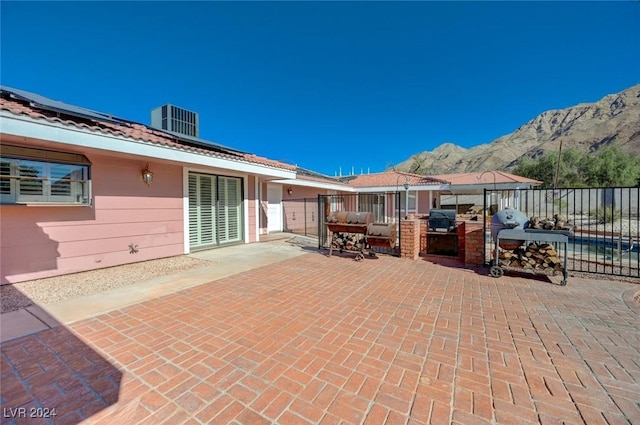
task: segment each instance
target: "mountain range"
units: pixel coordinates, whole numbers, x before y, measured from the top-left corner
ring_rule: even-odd
[[[414,172],[420,174],[438,174],[472,172],[495,170],[509,171],[516,166],[523,157],[535,159],[549,152],[557,152],[562,140],[562,148],[573,148],[585,152],[593,152],[604,147],[616,146],[624,152],[640,154],[640,83],[615,94],[610,94],[593,103],[583,103],[564,109],[546,111],[521,126],[513,132],[498,138],[489,143],[466,149],[452,143],[444,143],[433,150],[416,154],[395,166],[396,170]]]

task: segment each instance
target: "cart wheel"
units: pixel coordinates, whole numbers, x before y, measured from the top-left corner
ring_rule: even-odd
[[[355,258],[355,261],[359,261],[358,262],[364,259],[364,255],[362,253],[358,253]]]
[[[564,279],[560,282],[560,286],[565,286],[567,285],[567,281],[568,280]]]
[[[556,270],[554,270],[552,274],[554,276],[556,276],[560,273]]]
[[[504,271],[501,267],[497,266],[492,266],[490,269],[490,275],[495,278],[498,278],[503,276],[504,275]]]
[[[375,251],[370,251],[369,254],[370,257],[376,257],[377,255]]]

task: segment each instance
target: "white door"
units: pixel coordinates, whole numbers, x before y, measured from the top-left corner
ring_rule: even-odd
[[[282,204],[281,206],[282,198],[282,185],[267,184],[267,201],[268,205],[267,212],[267,232],[273,232],[282,231]]]

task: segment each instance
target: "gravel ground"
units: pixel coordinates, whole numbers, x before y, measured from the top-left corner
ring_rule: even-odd
[[[55,277],[47,278],[0,286],[0,313],[10,312],[36,304],[42,305],[64,300],[79,296],[92,294],[129,285],[158,277],[169,275],[208,266],[216,263],[184,256],[177,256],[168,258],[153,260]]]

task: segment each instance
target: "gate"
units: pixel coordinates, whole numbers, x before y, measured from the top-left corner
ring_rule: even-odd
[[[318,236],[318,223],[317,198],[301,198],[299,199],[288,199],[282,201],[283,209],[283,231],[306,236]]]
[[[331,213],[345,211],[370,212],[374,213],[374,222],[379,223],[395,223],[397,238],[395,248],[372,247],[375,252],[400,256],[400,243],[401,239],[400,224],[401,217],[400,192],[389,192],[387,193],[364,193],[329,195],[319,195],[317,199],[317,215],[320,219],[317,224],[318,246],[319,249],[329,249],[330,234],[324,221]]]
[[[493,246],[490,230],[491,224],[491,214],[498,210],[508,207],[518,209],[531,220],[534,216],[541,220],[549,219],[549,227],[552,222],[566,220],[566,227],[572,228],[573,232],[567,248],[568,260],[567,268],[571,271],[633,277],[640,277],[640,187],[608,187],[602,188],[519,189],[513,190],[484,190],[484,229],[485,233],[484,258],[487,265],[491,262]]]

